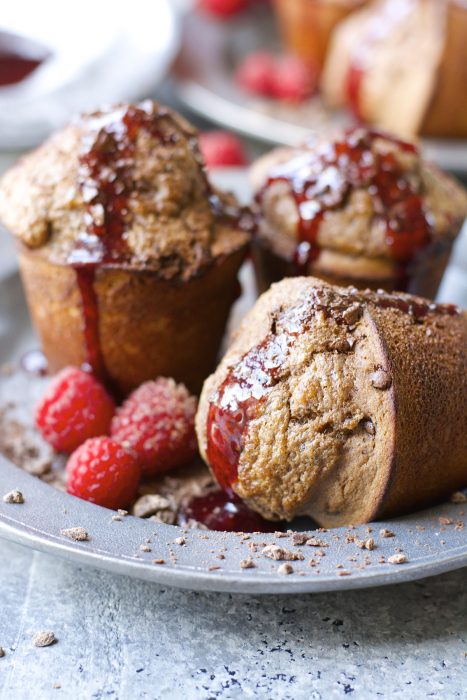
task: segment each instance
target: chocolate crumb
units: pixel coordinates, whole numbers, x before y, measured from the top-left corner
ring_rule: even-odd
[[[295,546],[297,546],[304,545],[310,537],[307,534],[298,532],[294,532],[291,537],[292,543]]]
[[[380,530],[380,536],[384,538],[390,538],[395,536],[394,532],[393,532],[388,529],[385,528]]]
[[[165,564],[165,560],[163,559],[156,559],[151,563],[158,565],[163,565]]]
[[[240,568],[243,569],[255,568],[255,565],[251,557],[248,557],[240,561]]]
[[[152,551],[148,544],[143,544],[138,548],[143,552],[150,552]]]
[[[294,571],[293,567],[289,562],[288,564],[287,562],[282,564],[278,567],[277,572],[282,575],[289,575],[293,573]]]
[[[293,552],[277,545],[268,545],[263,548],[261,553],[265,556],[275,560],[302,560],[305,558],[301,553]]]
[[[453,523],[453,520],[450,518],[442,516],[441,515],[438,519],[439,523],[442,525],[449,525]]]
[[[450,499],[452,503],[457,504],[462,504],[467,503],[467,495],[461,491],[457,491],[452,494]]]
[[[71,539],[75,541],[85,541],[89,540],[89,536],[86,530],[82,527],[72,527],[70,528],[65,528],[60,531],[62,535]]]
[[[3,648],[1,646],[0,649],[0,658],[4,657],[5,656],[5,652]]]
[[[15,489],[7,493],[3,497],[3,502],[10,504],[24,504],[24,499],[23,495],[19,490]]]
[[[351,572],[347,570],[341,570],[337,572],[339,576],[350,576],[351,574]]]
[[[208,571],[216,571],[221,569],[221,567],[219,566],[209,566],[208,569]]]
[[[62,685],[58,683],[54,683],[52,687],[54,688],[52,689],[61,689]]]
[[[328,544],[324,541],[314,537],[310,537],[312,538],[308,538],[306,543],[308,546],[317,547],[328,547]]]
[[[372,549],[373,551],[375,547],[375,543],[374,538],[367,538],[364,542],[364,548],[371,551]]]
[[[180,546],[182,546],[186,544],[186,539],[183,537],[177,537],[174,541],[174,543]]]
[[[373,387],[380,390],[384,390],[389,388],[392,383],[392,379],[388,371],[381,368],[374,371],[370,376],[370,380]]]
[[[401,564],[403,564],[407,562],[407,558],[405,554],[401,553],[400,553],[393,555],[388,558],[388,563],[396,565]]]
[[[33,645],[37,647],[46,647],[54,644],[57,640],[53,632],[51,631],[38,631],[34,636],[32,640]]]

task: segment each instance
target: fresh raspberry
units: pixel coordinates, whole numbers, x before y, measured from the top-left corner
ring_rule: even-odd
[[[109,433],[111,421],[115,411],[115,404],[104,388],[92,375],[75,367],[67,367],[58,374],[51,383],[35,410],[35,423],[44,438],[55,450],[70,453],[82,444],[86,439]]]
[[[248,4],[248,0],[198,0],[197,4],[200,9],[219,18],[227,18],[246,8]]]
[[[269,52],[258,51],[249,54],[237,68],[235,75],[236,81],[241,88],[255,95],[267,96],[268,97],[272,95],[273,89],[275,66],[275,61],[273,56]]]
[[[223,131],[208,131],[200,134],[199,139],[200,149],[207,167],[212,168],[226,166],[244,166],[248,163],[243,146],[239,139],[229,132]]]
[[[77,449],[70,457],[66,466],[67,484],[68,493],[83,499],[111,509],[125,508],[133,501],[136,495],[141,475],[141,469],[136,457],[114,440],[108,437],[97,437],[88,440]]]
[[[137,456],[144,475],[149,476],[181,466],[189,462],[196,454],[197,446],[194,425],[194,419],[197,402],[195,397],[190,395],[184,384],[176,384],[174,380],[161,377],[154,381],[148,381],[133,392],[118,410],[112,422],[111,433],[113,438],[132,450]]]
[[[285,55],[277,58],[274,73],[272,79],[272,95],[277,99],[296,103],[304,100],[312,95],[317,86],[318,73],[298,57],[289,55]]]

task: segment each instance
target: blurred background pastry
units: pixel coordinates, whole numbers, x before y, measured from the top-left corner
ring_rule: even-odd
[[[357,118],[410,139],[418,134],[449,137],[467,137],[467,5],[461,0],[377,0],[341,23],[333,33],[322,79],[323,98],[334,107],[348,106]]]
[[[368,0],[274,0],[274,6],[277,14],[280,32],[289,50],[320,70],[323,66],[331,37],[336,26],[349,14],[367,4]]]
[[[422,158],[416,146],[385,134],[358,127],[328,140],[293,149],[279,149],[261,158],[252,166],[251,177],[256,194],[258,227],[254,248],[259,290],[263,291],[282,277],[300,274],[312,274],[332,282],[364,287],[404,290],[434,298],[450,255],[452,244],[460,230],[467,212],[467,194],[461,185]]]

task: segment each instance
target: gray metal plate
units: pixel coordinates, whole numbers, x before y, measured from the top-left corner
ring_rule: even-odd
[[[461,524],[467,515],[467,505],[444,504],[420,513],[370,525],[376,546],[373,551],[362,550],[353,542],[348,542],[349,536],[362,540],[369,537],[366,527],[342,528],[315,535],[324,545],[318,548],[307,545],[294,547],[289,538],[278,538],[272,534],[251,535],[247,540],[234,533],[205,532],[197,530],[185,534],[178,528],[128,516],[113,522],[111,511],[69,496],[21,470],[0,456],[0,536],[36,549],[56,554],[79,563],[162,583],[193,589],[253,593],[297,593],[368,587],[422,578],[467,565],[467,531]],[[18,274],[11,269],[11,256],[0,231],[0,365],[37,345],[30,326]],[[277,571],[281,561],[274,561],[261,554],[263,546],[272,543],[303,554],[304,560],[292,562],[294,573],[284,576]],[[15,380],[0,376],[0,396],[14,398],[25,391],[28,381],[26,377]],[[217,176],[218,183],[236,190],[239,195],[247,196],[244,173],[237,171],[236,175],[226,172]],[[245,292],[236,309],[236,316],[242,315],[252,300],[252,278],[247,266],[241,273]],[[61,535],[61,529],[80,525],[88,531],[90,539],[85,542],[74,542]],[[3,494],[16,488],[23,492],[26,502],[22,505],[5,504],[1,498]],[[409,560],[400,566],[380,562],[382,557],[386,559],[401,549]],[[444,286],[444,298],[462,303],[458,286]],[[241,570],[240,560],[253,556],[254,568]],[[385,527],[396,535],[385,539],[379,532]],[[183,534],[186,540],[185,545],[175,544],[175,539]],[[146,543],[151,551],[145,553],[139,548]],[[309,559],[318,560],[318,565],[310,568]],[[252,552],[251,543],[257,543],[257,552]],[[164,559],[164,564],[152,563]]]

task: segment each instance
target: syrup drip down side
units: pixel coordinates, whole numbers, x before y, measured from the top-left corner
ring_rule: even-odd
[[[287,183],[294,198],[299,216],[296,249],[294,259],[298,275],[306,273],[310,263],[317,259],[320,253],[318,237],[321,225],[327,212],[338,209],[346,204],[352,192],[360,188],[367,189],[372,196],[375,218],[384,222],[386,241],[391,256],[401,269],[401,276],[404,276],[406,267],[420,250],[431,241],[431,226],[424,209],[423,194],[420,190],[420,184],[402,167],[394,153],[389,150],[381,152],[374,149],[373,144],[378,138],[385,139],[405,153],[418,153],[415,146],[378,132],[357,128],[346,133],[342,139],[326,144],[314,151],[308,150],[289,161],[274,168],[258,197],[260,203],[265,193],[274,183],[281,182]]]
[[[184,131],[168,109],[148,101],[136,106],[132,105],[119,107],[113,111],[90,117],[83,138],[79,162],[78,183],[86,208],[84,220],[85,228],[78,237],[74,248],[67,261],[75,270],[81,297],[86,353],[86,363],[95,374],[104,381],[109,381],[99,337],[99,311],[95,285],[96,272],[100,266],[117,266],[131,262],[131,252],[127,244],[127,234],[131,216],[130,201],[135,192],[134,167],[138,135],[143,129],[161,144],[168,146],[175,144],[180,136],[185,137],[205,179],[206,192],[210,199],[213,211],[235,224],[241,218],[239,212],[222,208],[222,203],[212,191],[204,172],[203,165],[194,133]]]

